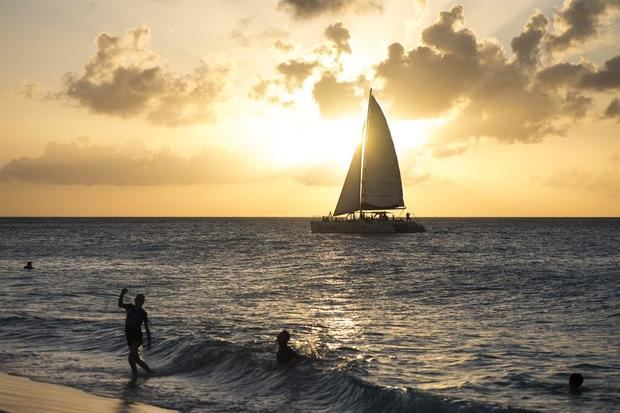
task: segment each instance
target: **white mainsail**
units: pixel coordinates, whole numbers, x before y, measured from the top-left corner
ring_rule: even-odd
[[[351,213],[361,210],[379,210],[400,208],[404,206],[401,178],[398,162],[389,127],[381,109],[370,91],[368,113],[365,128],[365,133],[353,156],[334,214],[338,215]]]
[[[363,153],[361,206],[362,210],[375,210],[392,209],[404,207],[402,185],[398,161],[390,131],[385,117],[380,107],[371,92],[369,99],[368,117],[366,128],[366,138]]]

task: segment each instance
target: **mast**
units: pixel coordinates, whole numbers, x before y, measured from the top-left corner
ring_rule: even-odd
[[[362,140],[362,150],[360,166],[361,170],[360,175],[360,197],[359,201],[360,211],[360,220],[363,214],[363,203],[362,199],[363,195],[363,188],[364,174],[365,164],[364,160],[365,156],[365,148],[367,136],[370,106],[370,99],[372,95],[372,88],[370,88],[367,109],[367,115],[366,120],[364,124],[364,130]]]

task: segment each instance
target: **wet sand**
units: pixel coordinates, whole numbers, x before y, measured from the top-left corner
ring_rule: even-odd
[[[127,402],[123,400],[92,395],[73,388],[52,384],[33,381],[26,378],[0,373],[0,412],[15,413],[82,413],[86,412],[93,413],[170,413],[174,411],[143,404]]]

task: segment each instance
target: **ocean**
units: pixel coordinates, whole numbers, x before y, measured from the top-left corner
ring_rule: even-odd
[[[191,412],[611,412],[620,410],[620,219],[421,219],[428,233],[379,235],[311,234],[308,219],[265,218],[229,219],[4,219],[0,221],[0,371],[72,386],[89,392]],[[126,286],[129,300],[143,292],[153,337],[153,347],[143,353],[157,375],[131,383],[124,332],[124,311],[117,306],[118,294]],[[283,328],[291,332],[291,345],[309,358],[298,365],[279,365],[275,359],[275,337]],[[569,391],[568,376],[576,371],[586,378],[581,391]],[[26,261],[33,261],[34,270],[23,270]]]

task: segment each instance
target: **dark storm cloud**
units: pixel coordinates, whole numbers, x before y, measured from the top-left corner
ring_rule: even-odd
[[[620,0],[569,0],[564,2],[563,7],[557,11],[555,25],[561,28],[558,33],[550,34],[547,40],[547,46],[552,51],[561,51],[595,37],[599,34],[603,22],[605,18],[616,13],[620,10]]]
[[[213,120],[213,105],[222,98],[222,93],[230,68],[223,65],[213,65],[203,61],[192,73],[176,74],[168,71],[159,56],[147,48],[150,31],[147,26],[140,26],[119,36],[102,33],[96,39],[97,52],[84,67],[82,74],[68,73],[63,77],[64,89],[63,94],[83,106],[94,112],[123,117],[143,116],[154,123],[170,126],[176,126]]]
[[[250,167],[252,163],[215,148],[209,148],[190,158],[183,158],[173,154],[166,150],[152,151],[147,150],[141,145],[134,144],[120,145],[96,145],[72,143],[65,144],[50,142],[41,156],[30,158],[24,157],[10,161],[0,169],[0,181],[17,181],[40,184],[87,185],[180,185],[203,184],[220,184],[242,182],[256,178],[258,172]]]
[[[325,14],[329,14],[333,15],[348,12],[360,13],[372,11],[378,12],[382,10],[381,2],[377,0],[280,0],[279,4],[279,8],[288,12],[298,19],[310,19]]]

